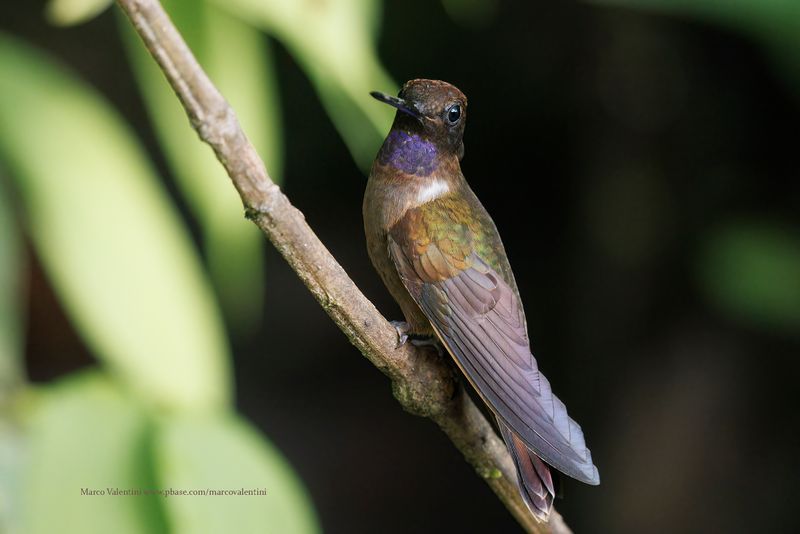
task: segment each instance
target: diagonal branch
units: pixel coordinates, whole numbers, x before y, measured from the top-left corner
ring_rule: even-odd
[[[539,524],[528,511],[519,494],[514,467],[505,447],[489,423],[455,378],[451,367],[430,353],[407,344],[396,349],[396,332],[355,285],[306,223],[303,214],[293,206],[269,176],[263,163],[242,130],[232,109],[203,71],[157,0],[116,0],[130,19],[151,54],[157,61],[184,107],[192,125],[202,140],[210,145],[226,170],[243,201],[247,216],[258,226],[291,266],[320,304],[353,344],[379,369],[391,379],[394,395],[407,411],[430,418],[438,424],[521,524],[527,532],[560,534],[570,532],[559,514],[553,510],[549,524]]]

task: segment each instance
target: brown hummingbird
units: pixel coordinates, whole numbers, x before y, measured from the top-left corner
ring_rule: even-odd
[[[374,91],[371,96],[398,109],[392,127],[372,166],[364,198],[363,213],[367,245],[370,259],[407,320],[397,326],[401,344],[411,335],[418,338],[431,337],[441,343],[494,415],[516,466],[521,494],[531,512],[541,521],[547,521],[555,493],[549,466],[589,485],[599,485],[599,473],[593,463],[580,426],[568,416],[565,406],[552,392],[549,382],[540,372],[530,348],[525,316],[516,283],[496,226],[464,178],[459,164],[464,152],[463,138],[468,100],[459,89],[443,81],[416,79],[405,83],[397,98]]]

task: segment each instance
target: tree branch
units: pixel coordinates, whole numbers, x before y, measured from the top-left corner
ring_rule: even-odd
[[[354,345],[379,369],[391,379],[394,395],[407,411],[430,418],[439,425],[516,518],[526,531],[540,534],[549,533],[558,534],[571,532],[555,509],[548,524],[539,524],[528,511],[519,494],[514,467],[505,446],[486,419],[457,381],[452,368],[439,358],[410,344],[396,348],[396,331],[359,290],[306,223],[303,214],[292,205],[269,176],[262,161],[240,127],[234,112],[203,71],[157,0],[117,0],[135,27],[151,54],[157,61],[184,107],[192,125],[202,140],[209,144],[228,173],[244,204],[247,217],[255,223],[283,256],[328,314]]]

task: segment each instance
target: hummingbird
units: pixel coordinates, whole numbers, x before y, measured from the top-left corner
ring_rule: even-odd
[[[599,476],[579,425],[568,416],[564,403],[556,397],[531,352],[525,315],[516,282],[496,225],[465,180],[459,164],[464,154],[463,138],[468,98],[452,84],[437,80],[415,79],[404,84],[397,97],[374,91],[370,96],[397,109],[393,124],[371,168],[363,203],[363,216],[369,257],[387,288],[400,307],[406,321],[396,323],[400,344],[412,339],[440,342],[492,413],[516,467],[521,496],[532,514],[540,521],[547,521],[555,494],[551,467],[586,484],[599,485]]]

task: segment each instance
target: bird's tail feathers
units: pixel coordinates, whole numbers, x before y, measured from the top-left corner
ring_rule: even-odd
[[[523,441],[510,430],[502,421],[498,421],[501,432],[514,461],[517,472],[519,485],[524,501],[533,515],[542,522],[546,522],[552,509],[555,492],[550,468],[536,454],[529,450]]]

